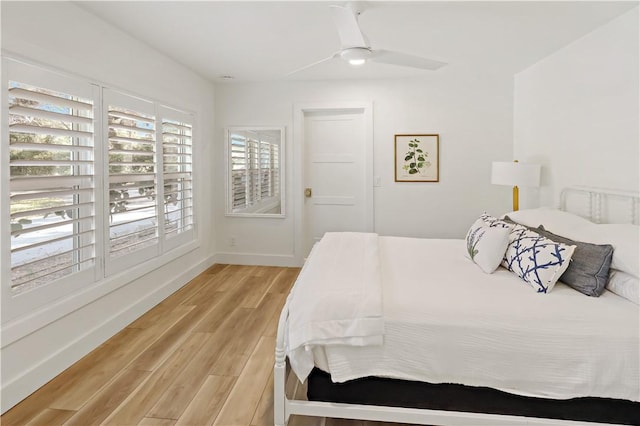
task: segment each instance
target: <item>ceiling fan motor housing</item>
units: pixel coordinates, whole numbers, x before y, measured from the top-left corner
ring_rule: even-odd
[[[365,60],[371,57],[372,53],[370,48],[366,47],[353,47],[349,48],[345,48],[340,51],[340,57],[344,60],[348,61],[357,60]]]

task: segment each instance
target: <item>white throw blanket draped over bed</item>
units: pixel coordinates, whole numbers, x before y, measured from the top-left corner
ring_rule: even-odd
[[[285,345],[292,368],[300,380],[304,381],[314,366],[313,348],[338,345],[355,346],[382,345],[384,328],[380,266],[377,233],[327,233],[314,247],[294,286],[288,301],[289,314],[287,335]]]

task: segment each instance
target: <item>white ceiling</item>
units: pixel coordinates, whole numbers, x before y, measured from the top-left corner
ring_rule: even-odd
[[[290,71],[332,55],[340,48],[340,42],[329,11],[329,4],[345,5],[345,2],[329,2],[147,1],[86,1],[77,4],[210,80],[219,83],[222,75],[231,75],[238,81],[343,79],[356,78],[397,78],[472,68],[481,72],[514,74],[637,5],[637,1],[566,2],[546,1],[535,2],[509,1],[486,2],[468,1],[357,2],[356,6],[363,11],[359,18],[361,28],[373,48],[394,50],[448,62],[448,66],[438,71],[424,71],[377,63],[367,63],[364,67],[355,68],[337,59],[287,77]]]

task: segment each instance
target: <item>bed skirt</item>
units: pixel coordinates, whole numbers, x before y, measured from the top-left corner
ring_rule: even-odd
[[[349,381],[344,383],[333,383],[329,374],[315,367],[308,379],[307,398],[311,401],[338,402],[354,404],[376,405],[495,414],[499,414],[569,420],[632,425],[640,425],[640,403],[631,401],[602,398],[578,398],[563,400],[524,397],[488,388],[466,386],[454,384],[433,384],[420,382],[371,377]]]

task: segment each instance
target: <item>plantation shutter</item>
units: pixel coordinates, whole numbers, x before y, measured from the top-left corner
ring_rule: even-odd
[[[230,142],[231,186],[231,206],[233,211],[237,211],[247,207],[247,171],[248,167],[247,150],[247,140],[243,135],[232,133],[230,136]]]
[[[164,107],[161,109],[162,119],[163,178],[164,235],[166,240],[174,240],[188,234],[192,234],[194,225],[192,184],[193,180],[192,168],[193,164],[192,149],[192,127],[193,117],[185,113]]]
[[[262,141],[260,143],[260,174],[261,178],[260,187],[260,198],[263,199],[267,198],[271,196],[271,143]]]
[[[105,285],[109,286],[137,278],[155,265],[142,266],[143,262],[154,258],[171,261],[195,243],[193,175],[193,137],[194,115],[106,88],[96,83],[3,56],[1,60],[3,86],[0,91],[3,129],[1,155],[0,206],[5,215],[0,222],[2,241],[0,301],[3,318],[9,321],[61,300],[70,300],[82,291],[83,297]],[[125,271],[132,274],[105,280],[106,276]]]
[[[157,197],[158,189],[158,170],[156,146],[156,125],[154,105],[150,102],[105,89],[104,93],[105,111],[107,116],[108,138],[108,194],[109,242],[108,249],[110,261],[108,272],[112,272],[115,266],[120,269],[147,259],[158,254],[159,239]]]
[[[275,144],[270,144],[270,153],[271,151],[269,168],[270,170],[270,197],[280,197],[280,170],[279,166],[280,162],[279,155],[279,145]]]
[[[53,282],[81,285],[93,278],[96,257],[95,242],[94,113],[93,86],[57,76],[45,78],[40,70],[8,61],[9,75],[8,89],[9,177],[10,213],[11,295],[21,294]],[[48,292],[52,293],[60,289],[48,286]]]
[[[247,197],[247,206],[251,206],[260,200],[260,187],[261,179],[260,174],[259,145],[259,141],[253,138],[249,138],[247,142],[248,174]]]

